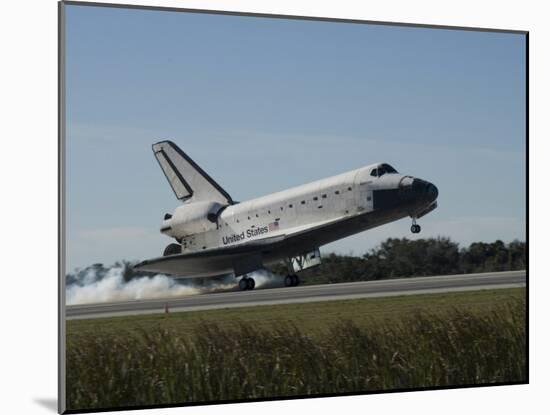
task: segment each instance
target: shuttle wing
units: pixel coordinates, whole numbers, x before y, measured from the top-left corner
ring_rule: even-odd
[[[211,249],[190,253],[179,254],[149,259],[138,264],[133,268],[144,271],[163,273],[182,278],[204,277],[221,275],[235,272],[240,275],[262,268],[265,260],[274,258],[282,259],[292,257],[319,247],[327,242],[327,234],[331,237],[336,233],[346,233],[346,229],[354,229],[360,225],[354,217],[349,221],[345,222],[334,220],[294,232],[260,239],[232,246]]]
[[[270,250],[274,246],[285,239],[285,235],[280,235],[237,245],[218,248],[189,253],[166,256],[146,260],[134,266],[135,269],[145,271],[163,273],[185,278],[215,276],[233,272],[237,269],[248,266],[252,269],[243,271],[248,272],[261,268],[261,259],[262,251]]]

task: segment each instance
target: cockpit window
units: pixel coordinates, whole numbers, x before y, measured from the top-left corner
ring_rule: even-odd
[[[389,174],[393,174],[398,173],[393,167],[387,164],[381,164],[381,165],[371,170],[371,171],[370,175],[374,177],[379,177],[387,173]]]
[[[393,174],[398,173],[393,167],[387,164],[382,164],[381,168],[384,169],[385,173]]]

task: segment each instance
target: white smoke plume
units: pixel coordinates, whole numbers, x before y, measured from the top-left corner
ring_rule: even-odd
[[[87,269],[76,278],[67,281],[66,290],[66,304],[69,305],[149,299],[182,297],[190,295],[203,294],[211,292],[238,290],[238,279],[231,275],[227,275],[223,279],[207,280],[200,284],[191,280],[176,280],[166,275],[160,274],[150,277],[136,277],[128,281],[123,278],[124,267],[115,266],[101,272],[94,268]],[[255,279],[257,289],[284,286],[282,277],[275,275],[265,269],[248,274]]]

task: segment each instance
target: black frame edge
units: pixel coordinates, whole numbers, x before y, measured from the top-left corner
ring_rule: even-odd
[[[58,313],[58,380],[57,411],[61,414],[66,412],[66,329],[65,308],[66,304],[65,297],[65,250],[66,246],[65,233],[65,128],[66,104],[65,95],[66,91],[65,84],[66,73],[65,68],[65,59],[66,55],[65,46],[66,35],[65,31],[66,25],[65,2],[61,1],[58,5],[58,106],[58,184],[58,192],[57,196],[58,204]]]
[[[90,413],[132,410],[161,409],[167,408],[186,407],[234,404],[261,402],[269,402],[290,400],[338,397],[359,396],[383,394],[405,393],[416,392],[425,392],[443,390],[448,390],[469,389],[473,388],[526,385],[528,382],[517,381],[515,382],[502,382],[487,384],[474,384],[450,386],[425,387],[410,389],[376,390],[365,392],[359,391],[329,394],[300,395],[279,397],[245,399],[212,401],[206,401],[166,404],[154,405],[114,407],[97,409],[75,410],[70,409],[65,411],[66,414]]]
[[[68,5],[95,7],[101,7],[135,9],[138,10],[184,12],[191,13],[242,16],[251,17],[258,17],[280,19],[320,21],[339,23],[366,24],[389,26],[412,27],[421,28],[451,30],[476,31],[502,33],[525,34],[529,32],[526,30],[502,29],[446,25],[441,25],[422,23],[407,23],[387,21],[380,21],[344,18],[334,18],[319,16],[289,15],[251,12],[235,11],[169,7],[170,6],[153,6],[118,3],[84,2],[68,0],[63,2]]]

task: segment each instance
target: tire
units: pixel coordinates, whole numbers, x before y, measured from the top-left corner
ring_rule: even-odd
[[[298,275],[293,275],[293,286],[298,286],[300,283],[300,279]]]
[[[255,287],[255,280],[252,278],[247,278],[247,289],[249,290],[253,290]]]
[[[413,224],[411,227],[411,232],[417,234],[415,233],[419,233],[421,229],[420,225],[416,224]]]
[[[248,289],[248,283],[247,278],[243,277],[239,282],[239,286],[240,290],[244,290],[243,291]]]
[[[163,256],[167,256],[179,254],[181,253],[181,245],[173,243],[171,244],[169,244],[165,249],[163,253]]]
[[[293,285],[294,279],[292,275],[287,275],[284,280],[284,283],[286,287],[289,287]]]

